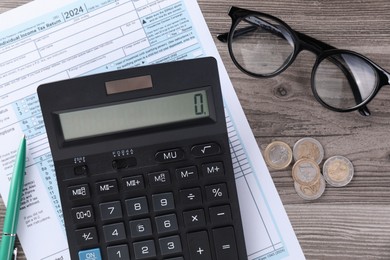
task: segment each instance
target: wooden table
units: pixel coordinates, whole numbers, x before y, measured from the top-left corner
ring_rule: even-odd
[[[215,41],[251,126],[259,146],[262,150],[271,142],[275,140],[284,141],[291,146],[302,137],[313,137],[321,142],[325,150],[325,159],[335,155],[344,155],[352,161],[355,171],[354,178],[348,186],[341,188],[333,188],[328,185],[322,197],[314,202],[303,201],[295,192],[291,175],[291,165],[287,170],[277,171],[271,170],[271,174],[294,229],[307,259],[390,259],[390,87],[384,87],[369,105],[372,115],[368,117],[361,117],[358,112],[344,113],[333,112],[320,105],[315,99],[310,88],[311,70],[316,58],[312,53],[302,52],[291,67],[281,75],[268,79],[256,79],[245,75],[234,66],[228,54],[226,44]],[[295,29],[339,48],[349,49],[362,53],[390,71],[390,0],[371,0],[367,1],[345,0],[310,1],[306,0],[263,0],[259,1],[241,0],[198,0],[212,35],[228,30],[231,21],[227,14],[230,4],[269,13],[282,19]],[[28,0],[1,0],[0,8],[1,13],[28,2]],[[4,220],[4,203],[0,203],[0,225]],[[25,259],[23,255],[17,259]]]

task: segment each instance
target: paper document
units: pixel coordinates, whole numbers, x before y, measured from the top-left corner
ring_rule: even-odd
[[[10,180],[17,146],[23,133],[27,139],[28,155],[24,189],[18,229],[18,236],[28,259],[70,259],[53,163],[36,92],[36,88],[43,83],[137,66],[205,56],[214,56],[218,61],[228,124],[229,135],[247,247],[248,259],[304,259],[303,254],[247,121],[197,3],[195,0],[65,0],[61,1],[37,0],[24,6],[0,15],[0,118],[0,190],[3,200],[7,203]]]

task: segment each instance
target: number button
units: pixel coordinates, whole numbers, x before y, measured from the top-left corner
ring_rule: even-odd
[[[134,220],[129,222],[130,226],[131,237],[134,238],[145,236],[152,235],[152,229],[151,222],[149,218],[144,218],[146,219]]]
[[[159,244],[161,252],[161,253],[163,256],[173,254],[182,252],[182,249],[180,237],[177,235],[169,237],[159,239]]]
[[[160,194],[153,194],[152,197],[153,207],[154,211],[158,212],[160,211],[171,210],[175,208],[174,203],[173,193],[162,193]]]
[[[146,240],[148,241],[135,242],[133,245],[135,257],[136,260],[140,259],[151,258],[149,257],[154,257],[156,256],[156,252],[155,245],[153,240]]]
[[[93,209],[91,205],[87,205],[89,206],[78,207],[76,208],[72,208],[71,213],[72,213],[72,217],[75,224],[93,223],[94,221],[94,216]]]
[[[129,217],[141,215],[145,214],[149,212],[148,208],[147,199],[146,197],[137,197],[139,198],[134,198],[126,200],[125,202],[126,204],[127,214]]]
[[[121,206],[120,201],[115,201],[113,202],[108,202],[99,204],[101,218],[104,222],[106,220],[110,220],[122,218],[122,210]]]
[[[155,218],[157,231],[160,234],[178,230],[178,226],[177,219],[175,214],[171,214],[167,215],[159,216]]]
[[[126,239],[126,237],[125,228],[123,223],[114,223],[116,224],[112,224],[103,226],[103,231],[106,243],[107,242],[111,242],[118,241]]]
[[[108,260],[126,260],[130,259],[128,246],[126,245],[116,245],[118,246],[113,246],[107,247],[107,252]]]

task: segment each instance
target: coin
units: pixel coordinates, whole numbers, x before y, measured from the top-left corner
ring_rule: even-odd
[[[290,164],[292,160],[292,151],[289,145],[283,142],[279,141],[274,141],[267,146],[264,152],[264,154],[265,160],[270,167],[278,170],[283,169],[290,165]]]
[[[313,185],[319,180],[321,175],[319,166],[318,165],[315,161],[311,159],[304,158],[299,160],[293,165],[292,172],[292,176],[295,182],[297,182],[302,185],[309,186]]]
[[[321,175],[320,174],[320,179],[314,184],[310,186],[308,186],[302,185],[297,182],[294,182],[294,186],[297,193],[300,197],[306,200],[314,200],[319,198],[324,193],[326,184],[323,176]]]
[[[303,138],[299,140],[294,144],[293,151],[293,156],[295,161],[297,161],[300,159],[304,158],[308,158],[313,160],[317,162],[317,164],[320,164],[323,159],[324,155],[324,151],[323,147],[320,143],[320,142],[313,138],[307,137],[308,138]]]
[[[346,185],[352,180],[354,173],[354,169],[352,164],[350,160],[349,161],[346,157],[340,156],[333,156],[326,160],[323,166],[323,172],[326,182],[335,187],[341,187]]]

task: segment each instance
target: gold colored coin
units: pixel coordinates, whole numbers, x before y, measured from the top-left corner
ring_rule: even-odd
[[[346,157],[340,156],[333,156],[326,160],[323,166],[323,172],[326,182],[335,187],[341,187],[346,185],[352,180],[354,173],[354,169],[352,163]]]
[[[268,145],[264,151],[264,156],[265,160],[269,167],[274,168],[272,169],[280,170],[285,168],[289,166],[292,160],[292,151],[289,145],[283,142],[279,141],[274,141]]]
[[[304,158],[308,158],[313,160],[317,162],[317,164],[320,164],[323,159],[324,155],[324,151],[323,147],[320,143],[320,142],[313,138],[307,137],[308,138],[303,138],[297,141],[294,146],[293,149],[293,156],[295,161],[297,161],[300,159]]]
[[[321,176],[320,169],[318,165],[315,161],[311,159],[304,158],[299,160],[293,165],[292,172],[292,176],[295,182],[297,182],[301,185],[307,186],[311,186],[318,182]]]
[[[314,184],[310,186],[308,186],[302,185],[297,182],[294,182],[294,187],[298,195],[302,198],[306,200],[313,200],[317,199],[322,196],[323,192],[324,194],[326,184],[324,179],[322,175],[320,175],[320,179]]]

